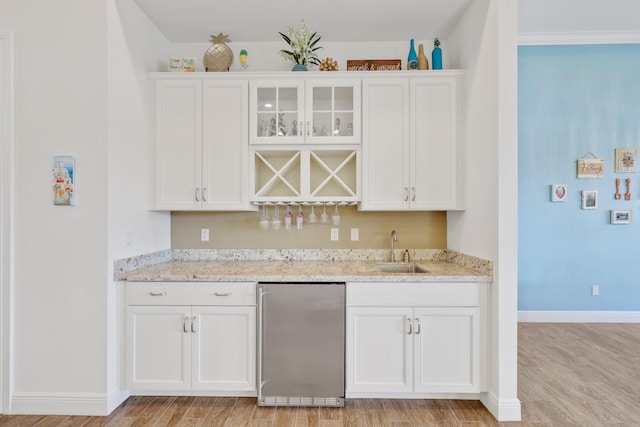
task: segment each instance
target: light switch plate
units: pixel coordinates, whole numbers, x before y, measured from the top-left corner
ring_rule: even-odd
[[[339,239],[339,229],[337,228],[331,228],[331,241],[338,241]]]
[[[359,229],[357,228],[351,228],[351,241],[358,241],[359,239]]]
[[[201,228],[201,241],[209,241],[209,229],[207,229],[203,228],[202,230]]]

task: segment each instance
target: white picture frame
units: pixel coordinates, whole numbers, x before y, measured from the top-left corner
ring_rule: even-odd
[[[567,200],[568,196],[568,184],[553,184],[551,187],[551,202],[563,202]]]
[[[611,214],[610,219],[611,224],[632,224],[632,214],[633,214],[632,210],[611,210]]]
[[[581,206],[583,210],[598,209],[598,191],[594,190],[584,190],[581,192],[582,196],[582,206]]]

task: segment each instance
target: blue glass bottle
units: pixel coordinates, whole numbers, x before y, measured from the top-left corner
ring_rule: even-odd
[[[410,39],[410,49],[408,57],[407,65],[407,69],[410,70],[417,70],[418,68],[418,59],[414,46],[414,39]]]
[[[432,52],[432,69],[435,70],[441,70],[442,68],[442,52],[439,46],[440,46],[440,42],[438,38],[435,38],[434,43],[434,48]]]

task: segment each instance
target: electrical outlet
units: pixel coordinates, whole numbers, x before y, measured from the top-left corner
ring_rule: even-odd
[[[598,296],[599,294],[599,286],[595,285],[594,284],[591,288],[591,292],[592,296]]]
[[[331,228],[331,241],[338,241],[339,239],[339,229],[337,228]]]
[[[204,228],[202,229],[201,230],[201,241],[206,242],[204,241],[209,241],[209,229]]]
[[[358,241],[359,239],[359,229],[357,228],[351,228],[351,241]]]

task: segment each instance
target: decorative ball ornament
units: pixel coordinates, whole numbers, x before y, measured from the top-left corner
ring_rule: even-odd
[[[226,43],[231,41],[228,36],[220,33],[216,36],[212,35],[210,40],[212,44],[205,53],[203,59],[204,67],[207,72],[220,72],[229,71],[229,69],[233,63],[234,57],[233,52]]]
[[[337,61],[330,57],[327,57],[321,61],[319,68],[320,71],[338,71],[338,66]]]

